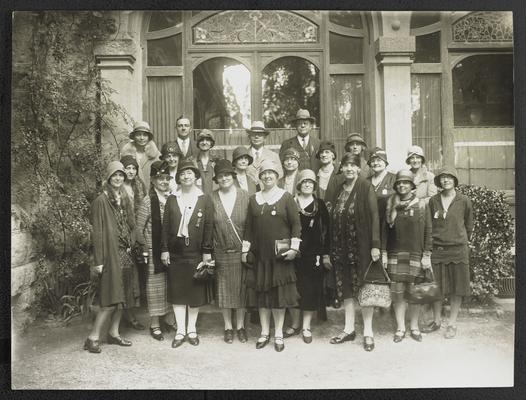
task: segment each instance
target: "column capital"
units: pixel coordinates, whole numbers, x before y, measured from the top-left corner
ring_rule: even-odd
[[[99,69],[126,69],[130,72],[134,71],[133,65],[135,62],[135,57],[131,55],[107,54],[109,55],[96,55],[96,59],[97,63]]]
[[[412,64],[416,47],[414,36],[392,37],[381,36],[375,42],[375,56],[379,66],[392,65],[406,65],[408,66]]]

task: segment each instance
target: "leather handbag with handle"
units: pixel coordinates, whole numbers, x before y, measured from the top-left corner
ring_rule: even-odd
[[[363,282],[364,282],[358,293],[358,301],[361,307],[376,307],[389,308],[391,304],[391,298],[390,285],[391,281],[385,269],[380,264],[380,269],[381,269],[386,280],[382,281],[372,280],[367,280],[367,276],[370,269],[374,262],[371,260],[365,272]]]
[[[437,301],[442,299],[442,294],[440,288],[438,284],[435,280],[434,274],[432,268],[426,270],[426,277],[424,282],[420,283],[416,283],[410,284],[408,288],[408,292],[406,296],[409,303],[418,304],[425,304]]]

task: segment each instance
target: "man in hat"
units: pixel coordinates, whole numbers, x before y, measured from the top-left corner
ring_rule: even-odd
[[[303,109],[299,109],[297,112],[296,117],[290,122],[296,127],[297,135],[284,141],[283,142],[280,149],[280,158],[283,158],[283,152],[291,147],[297,150],[300,155],[299,166],[298,170],[309,169],[316,171],[319,169],[319,161],[316,156],[320,143],[319,139],[309,135],[315,122],[315,118],[310,116],[309,110]]]
[[[176,121],[176,127],[177,137],[175,143],[177,143],[178,149],[183,156],[183,158],[191,158],[197,156],[197,147],[194,139],[191,133],[192,131],[190,122],[189,118],[184,116],[180,116]]]
[[[129,134],[130,141],[124,145],[121,151],[121,157],[128,155],[132,156],[136,159],[138,166],[138,175],[145,185],[147,190],[149,189],[150,181],[150,165],[159,158],[160,153],[153,139],[153,134],[148,123],[144,121],[139,121],[134,124],[133,129]]]
[[[276,165],[277,170],[279,177],[283,176],[283,171],[282,169],[279,155],[275,152],[265,147],[265,142],[267,137],[270,132],[265,128],[262,121],[253,121],[250,129],[246,129],[251,144],[248,148],[249,153],[252,157],[253,163],[247,167],[247,173],[254,181],[259,182],[259,176],[261,165],[264,161],[269,160],[273,161]]]

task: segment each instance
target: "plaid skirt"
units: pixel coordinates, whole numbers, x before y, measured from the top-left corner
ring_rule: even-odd
[[[388,254],[387,269],[391,282],[390,286],[392,301],[395,302],[404,302],[408,291],[409,284],[414,283],[421,283],[424,279],[424,271],[421,265],[421,254],[398,251],[399,252],[393,252],[389,251]]]
[[[125,248],[119,247],[118,253],[122,269],[122,277],[125,301],[123,307],[126,309],[140,306],[140,293],[138,272],[137,267],[132,258]]]
[[[241,308],[246,306],[246,300],[245,269],[241,262],[241,252],[227,253],[216,252],[214,255],[216,264],[215,273],[215,296],[216,302],[219,308]]]
[[[163,272],[155,274],[154,271],[153,256],[152,251],[150,248],[148,262],[148,272],[146,284],[146,293],[149,316],[163,316],[172,311],[172,307],[167,301],[167,276],[166,272]]]

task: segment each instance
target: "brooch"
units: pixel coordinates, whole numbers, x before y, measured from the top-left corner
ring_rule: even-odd
[[[276,210],[273,209],[271,212],[271,215],[274,216],[277,214]]]
[[[196,224],[196,228],[199,228],[203,215],[202,211],[200,208],[197,214],[198,219],[197,220]]]

